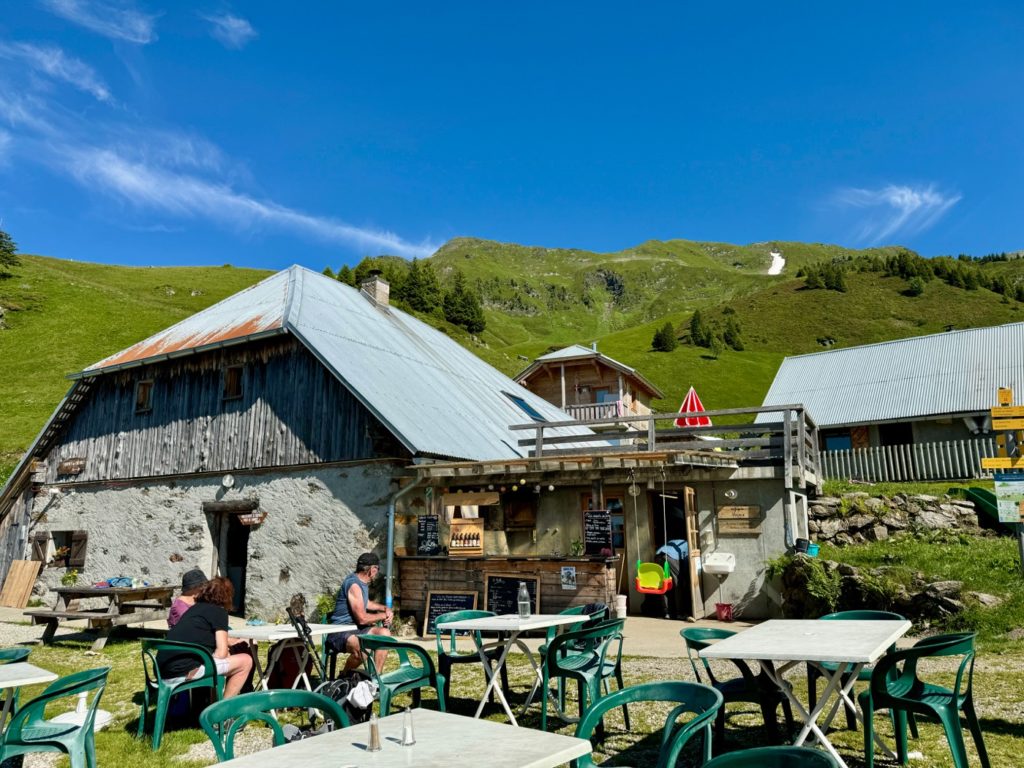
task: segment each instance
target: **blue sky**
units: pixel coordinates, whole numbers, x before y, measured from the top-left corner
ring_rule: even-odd
[[[337,267],[380,252],[423,257],[455,235],[611,252],[654,238],[748,242],[795,240],[859,246],[900,243],[925,255],[1023,249],[1024,136],[1024,11],[1018,3],[647,3],[489,3],[185,2],[165,0],[22,0],[6,4],[0,19],[0,220],[25,252],[122,264],[231,264],[277,268],[293,263]]]

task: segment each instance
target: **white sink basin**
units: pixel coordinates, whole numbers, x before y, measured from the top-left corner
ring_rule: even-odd
[[[731,573],[735,570],[736,564],[735,554],[724,552],[714,552],[705,557],[703,563],[703,570],[708,573],[713,574],[726,574]]]

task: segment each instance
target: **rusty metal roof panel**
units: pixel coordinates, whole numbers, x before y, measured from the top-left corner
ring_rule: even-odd
[[[289,292],[290,270],[276,274],[199,312],[160,332],[87,368],[77,378],[110,369],[136,365],[221,344],[243,341],[253,336],[282,330]]]
[[[995,406],[998,387],[1013,387],[1019,400],[1024,394],[1024,322],[949,332],[785,358],[764,401],[764,406],[802,403],[819,426],[825,427],[984,412]]]
[[[327,365],[349,389],[415,453],[475,460],[523,457],[528,452],[516,444],[533,433],[508,429],[510,424],[521,424],[532,419],[509,395],[519,398],[547,421],[572,420],[563,411],[523,388],[441,332],[396,308],[376,306],[357,290],[310,270],[292,267],[296,289],[285,325]],[[553,435],[592,434],[588,428],[557,428],[544,432]]]

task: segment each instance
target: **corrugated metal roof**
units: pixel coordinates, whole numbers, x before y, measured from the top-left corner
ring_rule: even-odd
[[[289,271],[276,274],[251,287],[231,296],[184,320],[158,333],[87,368],[83,373],[92,373],[108,368],[138,364],[178,353],[224,343],[243,340],[253,335],[282,329],[289,285]]]
[[[819,426],[848,425],[986,411],[995,405],[998,387],[1012,387],[1019,399],[1024,399],[1024,322],[1005,325],[956,331],[785,358],[764,401],[764,406],[802,403]]]
[[[569,421],[572,417],[509,379],[444,334],[396,308],[375,306],[355,288],[295,265],[85,370],[82,375],[92,375],[128,364],[137,364],[229,339],[243,339],[255,334],[279,329],[295,334],[413,453],[471,460],[517,458],[528,453],[516,445],[518,440],[533,437],[533,431],[510,431],[508,426],[532,420],[504,392],[520,397],[548,421]],[[545,431],[553,435],[591,434],[587,428],[559,428]]]
[[[562,362],[573,360],[597,359],[633,378],[655,398],[663,398],[665,394],[635,369],[595,350],[576,344],[538,357],[526,368],[515,376],[516,381],[521,381],[531,375],[545,363]]]

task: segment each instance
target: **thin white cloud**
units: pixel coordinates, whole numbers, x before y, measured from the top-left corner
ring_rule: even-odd
[[[200,14],[202,18],[210,24],[210,34],[223,45],[227,48],[237,50],[242,48],[257,36],[257,32],[246,19],[225,13],[217,15]]]
[[[959,193],[948,194],[940,192],[933,184],[922,186],[890,185],[877,189],[847,188],[839,190],[833,200],[841,208],[862,210],[866,215],[860,225],[859,239],[873,243],[883,242],[897,235],[907,236],[919,233],[931,227],[953,206],[963,198]]]
[[[63,81],[93,96],[100,101],[109,102],[111,98],[110,90],[93,68],[84,62],[63,52],[60,48],[53,46],[40,46],[22,42],[8,42],[0,41],[0,59],[4,59],[22,62],[53,79]]]
[[[5,165],[10,153],[13,139],[10,133],[0,128],[0,166]]]
[[[101,189],[134,206],[147,208],[186,218],[201,218],[246,229],[264,226],[290,231],[341,245],[351,245],[409,257],[424,257],[436,250],[436,244],[412,244],[390,232],[358,227],[335,219],[315,216],[283,206],[272,201],[262,201],[237,191],[226,185],[191,175],[133,160],[109,149],[90,147],[66,147],[62,150],[63,162],[58,164],[68,170],[79,183],[90,189]]]
[[[157,16],[144,13],[127,4],[116,5],[95,0],[41,0],[42,4],[54,14],[100,35],[139,44],[147,44],[157,40],[154,29]]]

